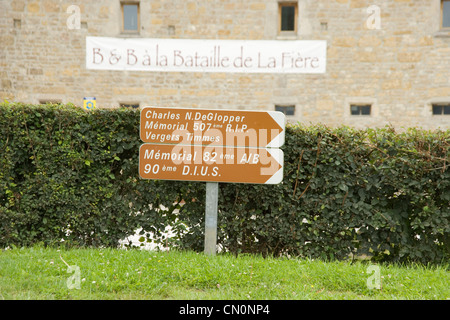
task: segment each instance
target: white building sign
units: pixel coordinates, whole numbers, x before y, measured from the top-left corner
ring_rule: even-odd
[[[86,68],[97,70],[157,71],[162,72],[224,72],[247,73],[326,73],[326,53],[327,43],[323,40],[295,40],[291,41],[279,40],[214,40],[180,39],[126,38],[86,37]]]

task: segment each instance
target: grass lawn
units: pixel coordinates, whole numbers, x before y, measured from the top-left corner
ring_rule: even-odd
[[[366,299],[389,300],[408,299],[445,300],[450,299],[450,274],[448,266],[425,267],[414,265],[375,265],[375,272],[370,268],[371,264],[364,262],[326,262],[318,260],[278,258],[264,258],[259,256],[219,254],[211,257],[192,252],[163,252],[139,250],[105,249],[56,249],[36,247],[0,251],[0,299],[12,300],[25,299],[42,300],[72,300],[141,299],[160,300],[171,299],[194,300],[277,300]],[[373,288],[377,283],[378,278],[381,288]],[[77,267],[68,272],[68,265]]]

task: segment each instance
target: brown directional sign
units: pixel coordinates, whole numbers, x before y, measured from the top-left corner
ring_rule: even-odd
[[[144,144],[140,146],[139,163],[139,174],[141,178],[146,179],[178,180],[189,181],[222,182],[266,184],[277,184],[281,182],[283,174],[283,153],[281,149],[236,147],[190,145]]]
[[[143,142],[151,143],[207,145],[211,143],[230,146],[261,147],[279,147],[284,144],[285,136],[285,114],[275,111],[254,111],[207,109],[195,109],[152,107],[145,107],[141,110],[140,125],[140,137]]]

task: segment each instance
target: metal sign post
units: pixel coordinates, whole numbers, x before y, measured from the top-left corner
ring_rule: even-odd
[[[209,255],[216,255],[217,231],[218,192],[219,184],[216,182],[206,182],[206,193],[205,226],[204,254]]]

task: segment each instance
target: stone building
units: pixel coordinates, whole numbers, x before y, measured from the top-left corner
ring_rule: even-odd
[[[306,123],[322,123],[332,126],[343,124],[358,127],[393,125],[398,128],[416,126],[429,129],[450,127],[450,0],[185,0],[0,0],[0,100],[34,103],[54,102],[71,103],[82,106],[84,97],[96,97],[97,107],[149,106],[263,110],[279,110],[285,112],[290,121]],[[291,73],[287,72],[235,72],[186,70],[117,70],[88,68],[89,54],[101,52],[86,50],[88,37],[106,37],[118,40],[175,39],[181,40],[198,39],[223,41],[230,40],[269,41],[268,50],[277,50],[277,43],[294,43],[300,39],[326,42],[326,69],[322,72]],[[135,58],[134,51],[129,51],[128,58]]]

